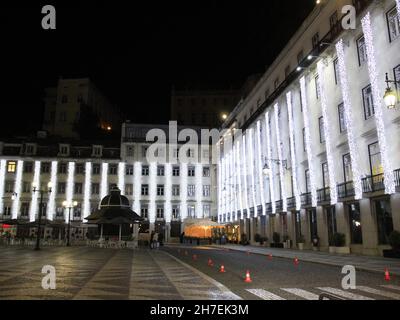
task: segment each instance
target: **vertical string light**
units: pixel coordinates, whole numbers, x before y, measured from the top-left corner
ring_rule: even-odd
[[[92,163],[90,162],[86,162],[85,167],[85,175],[84,194],[83,213],[83,217],[86,219],[90,214],[91,208],[90,204],[91,192],[91,181],[92,167]]]
[[[396,0],[397,13],[400,20],[400,0]]]
[[[139,162],[135,162],[134,165],[134,196],[133,207],[133,211],[140,215],[141,215],[141,202],[140,204],[141,196],[141,182],[142,168],[142,164]]]
[[[320,60],[317,64],[318,73],[320,81],[318,83],[320,92],[321,100],[321,104],[323,119],[324,130],[325,138],[325,142],[327,157],[330,188],[331,204],[336,205],[338,200],[337,189],[337,185],[335,165],[333,154],[332,142],[330,128],[330,118],[328,112],[327,96],[326,94],[325,85],[324,62]]]
[[[171,163],[166,163],[165,168],[166,183],[165,188],[165,203],[164,207],[165,213],[166,222],[169,223],[171,222],[172,218],[171,214],[172,210],[172,206],[171,202],[172,198],[172,167]]]
[[[336,45],[336,49],[338,58],[339,74],[345,114],[345,120],[347,131],[348,140],[351,160],[352,164],[351,165],[353,177],[353,182],[355,193],[355,199],[358,200],[362,199],[363,194],[361,178],[361,175],[359,167],[359,152],[357,144],[357,139],[355,138],[353,120],[352,111],[352,107],[349,90],[347,67],[346,68],[345,59],[343,41],[341,38]]]
[[[231,218],[233,213],[233,202],[232,183],[232,171],[233,173],[232,166],[232,150],[229,150],[228,157],[227,168],[228,166],[228,182],[227,180],[228,188],[228,207],[229,209],[228,222],[231,222]]]
[[[297,171],[297,162],[295,146],[295,141],[293,115],[292,94],[290,91],[286,94],[286,98],[288,109],[289,125],[290,147],[291,157],[292,175],[292,179],[294,195],[293,195],[296,201],[296,210],[301,210],[301,200],[300,193],[298,188]]]
[[[157,164],[153,162],[154,163],[150,163],[149,168],[149,178],[150,176],[149,183],[149,196],[150,200],[149,205],[149,221],[151,224],[155,223],[156,219],[156,208],[157,188],[157,177],[156,179],[157,173]]]
[[[0,160],[0,214],[4,214],[4,194],[5,188],[4,190],[5,184],[5,177],[6,167],[7,163],[6,160]]]
[[[102,163],[101,183],[100,188],[100,198],[103,199],[108,193],[108,172],[109,164],[107,163]]]
[[[218,166],[218,200],[217,198],[218,206],[218,222],[221,223],[222,208],[222,200],[221,202],[222,196],[222,162],[220,158]]]
[[[279,169],[280,181],[282,198],[283,210],[285,213],[287,210],[287,199],[285,181],[285,175],[283,162],[282,145],[280,130],[279,117],[279,106],[280,105],[276,104],[274,105],[275,117],[276,141],[277,145],[277,146],[279,165]]]
[[[196,191],[196,217],[199,219],[203,218],[203,214],[202,201],[203,193],[202,174],[202,167],[201,163],[197,163],[195,167],[195,171]]]
[[[241,147],[240,149],[241,143],[240,145],[240,140],[239,138],[237,142],[236,155],[237,162],[238,178],[238,183],[239,193],[238,195],[239,201],[240,219],[243,219],[243,209],[244,211],[243,202],[243,198],[242,181],[241,176],[242,178],[242,166],[240,153]]]
[[[31,222],[35,221],[36,217],[38,214],[38,202],[39,192],[33,192],[32,190],[31,199],[30,212],[29,214],[30,218],[30,222]],[[37,190],[41,190],[40,179],[40,173],[41,165],[40,161],[35,161],[34,164],[34,174],[33,178],[32,185],[36,187]]]
[[[12,219],[17,219],[20,208],[20,201],[21,189],[23,170],[23,166],[24,162],[20,160],[20,161],[17,162],[16,177],[15,181],[14,190],[15,196],[12,205]]]
[[[124,162],[120,162],[118,165],[118,187],[121,191],[121,194],[124,195],[125,195],[125,172],[126,166]]]
[[[75,167],[75,163],[73,162],[69,162],[68,165],[67,185],[66,190],[66,199],[67,203],[71,204],[73,202],[74,188],[74,183]],[[68,210],[69,209],[65,208],[65,215],[67,223],[69,222],[69,217]]]
[[[238,167],[236,159],[236,151],[237,145],[235,142],[233,145],[232,155],[233,167],[233,181],[234,209],[234,215],[232,219],[232,221],[237,221],[237,217],[239,209],[239,197],[238,182],[237,175],[238,171]]]
[[[246,135],[243,135],[242,138],[242,156],[243,162],[242,160],[243,168],[243,172],[244,190],[245,208],[247,212],[247,217],[250,217],[250,212],[248,196],[249,193],[247,181],[247,163],[246,144]]]
[[[188,191],[188,178],[187,180],[188,168],[187,163],[181,163],[180,170],[181,179],[180,182],[180,193],[181,209],[181,213],[182,219],[186,219],[188,215],[187,197]]]
[[[271,158],[272,160],[272,153],[271,134],[270,121],[269,110],[265,115],[266,128],[267,150],[267,163],[270,170],[269,178],[269,182],[270,200],[272,208],[272,213],[275,214],[276,212],[275,191],[274,187],[275,189],[274,183],[275,185],[275,180],[272,163]]]
[[[368,12],[362,20],[362,27],[364,34],[366,46],[368,65],[369,77],[370,77],[375,115],[375,119],[380,149],[382,156],[382,162],[384,173],[385,194],[391,194],[395,193],[395,186],[394,175],[386,140],[385,126],[383,117],[382,102],[382,96],[381,92],[383,92],[380,87],[378,80],[378,74],[376,61],[375,57],[374,38],[371,23],[370,13]]]
[[[57,182],[58,162],[56,161],[52,161],[51,166],[51,175],[50,182],[52,187],[51,192],[49,195],[48,207],[47,214],[47,219],[49,220],[53,220],[53,217],[56,211],[56,204],[57,186]]]
[[[250,161],[249,159],[250,165],[251,185],[252,205],[253,203],[254,213],[254,217],[257,217],[258,211],[257,213],[256,192],[255,178],[254,163],[254,138],[253,140],[254,133],[254,129],[250,127],[249,132],[249,149]]]
[[[312,198],[312,206],[317,208],[317,192],[315,179],[314,162],[314,158],[312,144],[310,128],[309,111],[306,90],[306,86],[305,77],[303,76],[300,80],[301,100],[303,111],[303,116],[305,136],[305,140],[307,156],[309,169],[310,183],[311,192]]]
[[[258,153],[257,157],[258,161],[258,174],[259,178],[260,194],[260,198],[262,209],[262,215],[265,215],[265,198],[263,170],[262,156],[261,137],[261,121],[257,121],[257,145]]]

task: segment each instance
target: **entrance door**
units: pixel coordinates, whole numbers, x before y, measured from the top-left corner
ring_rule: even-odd
[[[330,246],[334,246],[334,243],[333,238],[335,233],[337,233],[337,229],[336,214],[335,206],[331,206],[325,208],[327,219],[328,237]]]
[[[389,244],[389,236],[393,231],[393,226],[392,211],[391,206],[390,199],[384,199],[375,201],[376,214],[377,218],[378,235],[379,245],[385,245]]]
[[[318,236],[317,221],[317,214],[316,209],[310,209],[309,211],[308,209],[310,227],[310,231],[311,241]]]
[[[295,213],[294,211],[295,221],[295,227],[296,241],[297,243],[301,242],[302,231],[301,228],[301,215],[300,211],[296,211]]]
[[[362,232],[362,225],[361,218],[360,207],[359,203],[356,203],[348,205],[349,218],[351,238],[351,243],[354,244],[361,244],[363,243]]]

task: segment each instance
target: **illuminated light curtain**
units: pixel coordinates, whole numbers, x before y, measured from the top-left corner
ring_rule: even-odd
[[[239,202],[239,198],[238,181],[237,177],[238,169],[236,158],[236,150],[237,146],[234,142],[233,147],[232,153],[233,169],[233,173],[234,197],[234,216],[232,219],[233,221],[237,221],[238,220]]]
[[[296,200],[296,210],[301,210],[301,198],[298,186],[297,168],[298,168],[296,155],[295,144],[294,123],[293,121],[294,117],[293,112],[292,97],[292,93],[288,92],[286,95],[287,104],[288,108],[289,125],[290,147],[291,157],[292,175],[292,179],[294,196]]]
[[[196,191],[196,217],[200,219],[201,218],[203,218],[203,211],[202,204],[203,192],[202,173],[202,167],[201,163],[197,163],[195,167],[195,171]]]
[[[353,176],[353,181],[355,193],[355,199],[358,200],[362,199],[363,193],[362,186],[362,182],[361,175],[359,167],[360,160],[359,159],[359,152],[357,144],[357,140],[354,133],[354,129],[352,111],[352,105],[351,103],[348,79],[347,67],[346,67],[344,50],[342,38],[336,45],[336,49],[338,58],[339,74],[345,114],[345,121],[347,130],[347,134],[350,152],[352,172]]]
[[[142,163],[138,162],[134,162],[134,194],[133,207],[133,211],[139,215],[141,215],[141,202],[140,204],[141,196],[141,183],[142,167]]]
[[[248,151],[249,149],[250,161],[249,159],[250,165],[251,185],[252,205],[253,203],[252,207],[254,208],[254,217],[257,217],[257,210],[256,195],[255,187],[256,189],[255,180],[254,159],[254,129],[250,128],[248,132],[249,140],[249,146]]]
[[[396,3],[397,13],[399,16],[400,18],[400,0],[396,0]]]
[[[318,82],[320,91],[322,112],[325,137],[325,142],[327,157],[329,178],[330,186],[330,190],[331,204],[333,205],[337,204],[338,197],[337,192],[337,184],[335,168],[335,164],[333,154],[333,143],[331,135],[330,126],[331,119],[330,118],[328,112],[327,96],[326,94],[325,85],[324,62],[320,61],[317,64],[318,73],[320,81]]]
[[[23,170],[23,166],[24,162],[20,160],[20,161],[17,162],[16,176],[14,188],[15,197],[12,204],[12,219],[17,219],[20,208],[20,201],[21,189]]]
[[[263,159],[262,155],[261,136],[261,122],[257,120],[257,145],[258,153],[257,157],[258,161],[258,172],[259,178],[260,194],[260,198],[262,209],[262,215],[265,215],[265,202],[266,204],[265,197],[264,185],[263,168],[263,162],[262,164]]]
[[[56,209],[56,204],[57,186],[57,182],[58,162],[56,161],[52,161],[51,166],[51,176],[50,180],[52,187],[51,194],[50,192],[49,197],[47,215],[47,219],[49,220],[53,220],[53,216],[55,215]]]
[[[180,172],[181,179],[180,190],[181,211],[181,213],[182,219],[186,219],[188,215],[187,197],[188,189],[188,182],[187,177],[188,171],[188,167],[186,163],[181,163]]]
[[[231,194],[231,222],[235,221],[234,220],[234,216],[236,212],[236,204],[235,206],[237,196],[235,190],[235,177],[234,158],[234,152],[233,143],[231,149],[230,153],[230,157],[231,177],[230,181],[231,185],[230,184]]]
[[[364,34],[366,46],[368,66],[369,75],[371,83],[373,102],[375,113],[375,119],[381,155],[384,174],[385,194],[391,194],[395,193],[395,186],[394,175],[386,140],[385,125],[383,115],[383,107],[382,109],[383,100],[382,96],[384,91],[379,84],[377,65],[375,57],[374,39],[370,15],[369,11],[363,19],[362,17],[362,27]]]
[[[171,202],[172,198],[172,167],[171,163],[167,163],[165,166],[165,175],[166,179],[165,192],[165,202],[164,206],[165,214],[165,218],[167,223],[170,223],[172,219],[172,206]]]
[[[237,166],[238,174],[238,178],[239,192],[238,196],[239,200],[240,218],[241,219],[243,219],[243,198],[242,181],[241,177],[242,177],[241,163],[240,148],[240,139],[238,139],[238,141],[236,145],[237,146],[236,151]]]
[[[101,201],[108,193],[108,172],[109,164],[107,163],[102,163],[101,183],[100,188],[100,195]]]
[[[157,188],[157,164],[155,163],[150,163],[149,168],[149,175],[150,179],[149,180],[149,196],[150,200],[149,205],[149,222],[151,223],[155,223],[156,219],[156,208]]]
[[[30,222],[31,222],[35,221],[36,217],[37,214],[38,216],[38,202],[39,192],[33,192],[33,189],[31,195],[31,200],[29,216],[30,216]],[[40,173],[41,165],[40,161],[35,161],[34,166],[34,170],[33,183],[39,191],[40,189],[41,191],[40,178]]]
[[[275,178],[273,170],[273,165],[271,160],[272,158],[272,148],[271,137],[270,118],[269,113],[268,111],[265,115],[266,128],[267,148],[267,155],[268,161],[267,159],[269,169],[270,169],[269,179],[269,183],[270,199],[272,207],[272,213],[275,214],[276,212],[275,191]]]
[[[303,113],[303,117],[305,132],[305,140],[307,156],[309,169],[310,183],[311,192],[312,198],[312,206],[315,207],[317,206],[317,192],[315,180],[314,161],[314,156],[313,152],[310,128],[309,110],[307,98],[305,77],[303,76],[300,80],[301,99],[302,103]]]
[[[124,195],[125,195],[125,163],[121,162],[118,165],[118,187],[121,191],[121,194]]]
[[[7,162],[6,160],[1,160],[0,163],[0,214],[4,214],[4,200],[5,182],[5,174],[6,170]]]
[[[246,143],[246,137],[244,134],[242,137],[242,157],[243,161],[242,162],[243,166],[244,184],[244,193],[245,205],[245,209],[247,210],[247,214],[248,218],[250,216],[250,212],[248,196],[249,193],[247,181],[247,162]]]
[[[75,167],[75,163],[73,162],[69,162],[68,165],[67,185],[66,190],[66,202],[67,200],[68,204],[72,204],[73,200],[74,192],[74,183]],[[65,208],[65,213],[66,221],[69,222],[69,214],[68,210],[70,209]]]
[[[92,163],[90,162],[86,162],[85,167],[85,177],[84,194],[83,213],[83,217],[86,219],[90,214],[91,208],[90,204],[91,192],[91,181],[92,167]]]
[[[274,108],[275,114],[275,118],[276,140],[278,152],[279,168],[280,181],[282,197],[283,211],[286,212],[287,210],[287,197],[286,193],[285,176],[284,168],[283,163],[282,145],[281,138],[279,120],[279,105],[275,104]]]
[[[221,222],[220,219],[223,212],[222,211],[222,162],[223,161],[219,160],[218,169],[218,200],[217,198],[218,204],[218,221]]]

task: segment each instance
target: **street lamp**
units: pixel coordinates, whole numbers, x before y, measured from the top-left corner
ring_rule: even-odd
[[[69,248],[70,244],[70,233],[71,215],[71,209],[72,209],[78,206],[78,202],[77,201],[73,201],[69,202],[70,201],[64,201],[63,203],[63,207],[66,209],[68,209],[68,223],[67,240],[67,245]]]
[[[390,85],[392,83],[396,84],[400,84],[400,81],[394,80],[389,80],[388,73],[386,73],[386,78],[385,83],[386,81],[387,86],[385,94],[383,98],[386,106],[389,110],[395,109],[398,101],[398,96],[396,90],[393,90]]]
[[[284,169],[287,170],[288,170],[287,164],[287,160],[269,159],[265,158],[265,164],[263,168],[263,173],[265,176],[269,176],[272,172],[271,168],[269,167],[269,163],[270,161],[277,164],[277,165],[281,165],[282,164]]]
[[[33,193],[37,193],[36,192],[40,193],[39,213],[38,220],[37,232],[37,236],[36,245],[34,250],[36,251],[40,250],[40,243],[41,223],[42,214],[43,202],[43,197],[44,193],[46,193],[50,194],[52,191],[52,184],[50,181],[47,186],[47,190],[44,190],[40,188],[39,187],[36,183],[32,183]]]

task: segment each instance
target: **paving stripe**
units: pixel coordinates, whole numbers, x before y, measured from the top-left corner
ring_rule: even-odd
[[[382,285],[382,287],[389,289],[396,290],[400,291],[400,286],[392,285]]]
[[[392,299],[399,300],[400,300],[400,295],[398,294],[387,291],[384,291],[368,287],[364,286],[357,286],[357,290],[373,294],[378,295]]]
[[[356,294],[346,291],[334,288],[328,287],[320,287],[316,289],[318,289],[335,295],[348,299],[355,300],[376,300],[371,298]]]
[[[318,295],[302,289],[294,288],[282,288],[281,290],[285,291],[294,295],[298,296],[307,300],[319,300],[319,296]]]
[[[260,298],[264,300],[287,300],[263,289],[247,289],[245,290]]]

